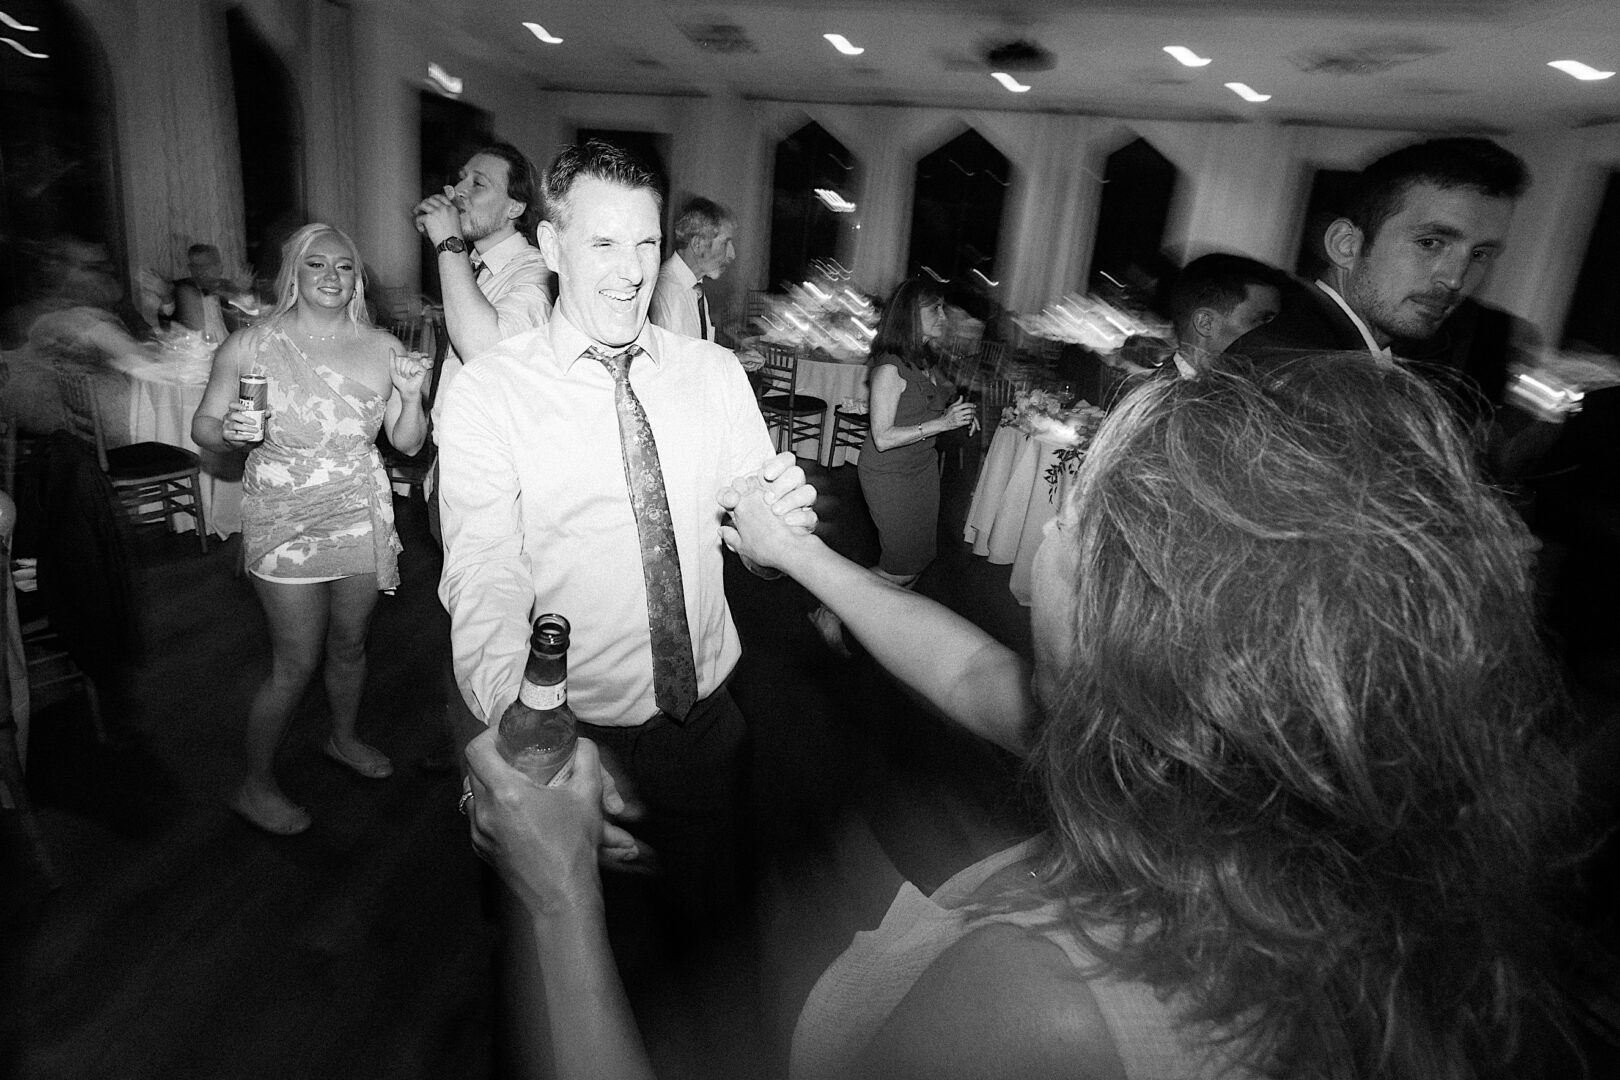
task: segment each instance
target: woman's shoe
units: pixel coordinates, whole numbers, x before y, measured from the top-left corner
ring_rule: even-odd
[[[313,821],[306,810],[281,797],[268,800],[252,795],[244,785],[228,801],[229,807],[256,827],[275,835],[289,836],[301,833],[310,827]]]
[[[352,757],[344,754],[336,742],[335,737],[329,736],[323,747],[324,753],[334,761],[352,770],[361,776],[370,779],[383,779],[392,775],[393,767],[388,758],[379,751],[362,743],[357,743],[365,752],[364,756]]]
[[[808,613],[807,617],[827,647],[843,658],[850,659],[852,654],[844,639],[841,620],[824,605]]]

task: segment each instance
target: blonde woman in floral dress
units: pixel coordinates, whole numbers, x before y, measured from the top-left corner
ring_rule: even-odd
[[[333,227],[310,223],[288,240],[277,285],[278,301],[270,319],[230,336],[216,354],[212,375],[192,425],[197,444],[222,453],[251,447],[244,474],[243,558],[269,622],[272,670],[250,706],[246,740],[248,773],[229,804],[250,822],[272,833],[290,835],[308,828],[311,816],[282,793],[273,773],[274,758],[304,691],[322,661],[332,724],[323,752],[363,777],[381,779],[393,772],[387,756],[358,739],[355,728],[365,677],[365,640],[378,592],[395,589],[399,580],[391,488],[374,440],[380,427],[402,453],[418,451],[427,436],[422,396],[428,363],[407,353],[395,336],[370,326],[364,302],[363,265],[351,240]],[[268,379],[268,411],[260,429],[237,402],[239,375],[260,370]]]

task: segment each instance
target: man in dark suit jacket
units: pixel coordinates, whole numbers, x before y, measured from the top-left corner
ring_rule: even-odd
[[[1300,286],[1284,297],[1280,316],[1239,339],[1228,351],[1270,360],[1288,353],[1360,349],[1392,360],[1397,342],[1404,348],[1432,340],[1479,284],[1504,246],[1515,203],[1530,182],[1521,159],[1488,139],[1444,137],[1401,148],[1373,162],[1358,176],[1345,214],[1329,223],[1323,238],[1328,267],[1318,281]]]

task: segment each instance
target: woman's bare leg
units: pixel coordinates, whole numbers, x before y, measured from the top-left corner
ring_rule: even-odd
[[[233,805],[256,823],[275,832],[299,831],[308,824],[308,815],[283,794],[274,776],[274,759],[290,723],[291,717],[319,662],[320,644],[325,637],[329,606],[327,584],[283,584],[252,575],[251,580],[268,620],[271,643],[271,671],[250,705],[246,735],[247,774]]]
[[[333,727],[332,742],[342,757],[351,762],[364,763],[376,768],[387,764],[386,756],[358,739],[356,729],[360,701],[363,694],[367,670],[365,648],[369,626],[378,598],[375,574],[350,577],[331,582],[331,607],[325,643],[325,681]]]

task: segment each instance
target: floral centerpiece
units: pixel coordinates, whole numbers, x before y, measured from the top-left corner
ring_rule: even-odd
[[[1072,479],[1078,472],[1079,464],[1104,417],[1103,410],[1083,401],[1066,408],[1057,394],[1037,388],[1018,392],[1012,404],[1004,408],[1000,423],[1002,427],[1011,427],[1054,447],[1053,459],[1043,474],[1049,488],[1048,500],[1055,500],[1064,477]]]

